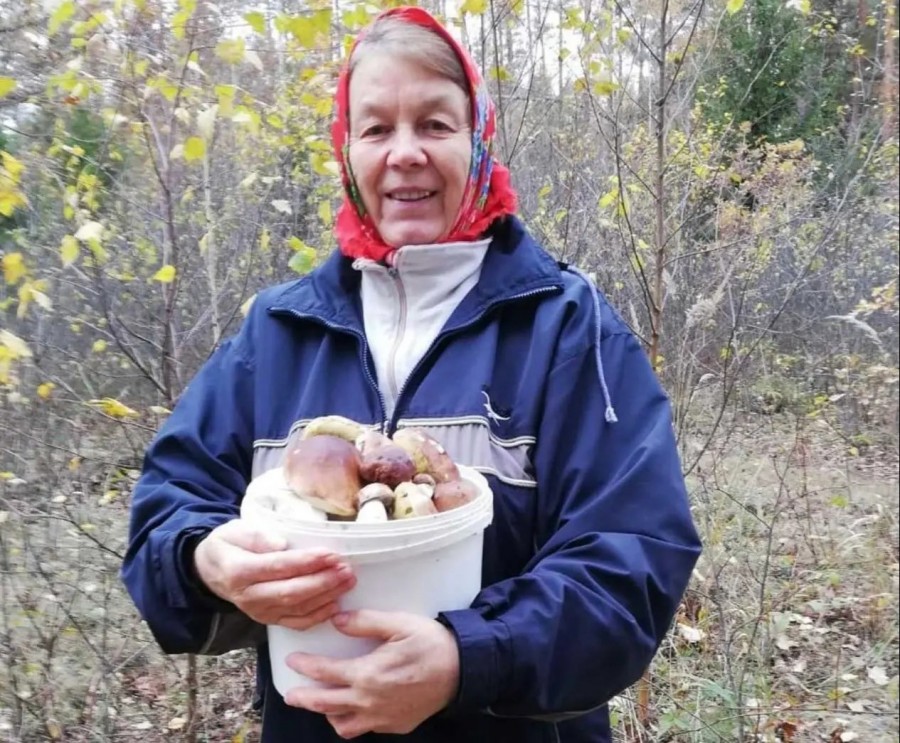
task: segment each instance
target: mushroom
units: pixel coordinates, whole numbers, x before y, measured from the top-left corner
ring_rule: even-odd
[[[395,496],[393,511],[393,519],[402,519],[435,514],[437,511],[431,498],[432,488],[427,485],[407,481],[399,484],[394,490]]]
[[[362,425],[348,418],[337,415],[316,417],[304,428],[301,438],[305,439],[323,435],[329,435],[338,437],[352,443],[366,430]]]
[[[432,500],[437,512],[443,512],[457,508],[473,501],[478,497],[479,492],[476,486],[468,480],[461,479],[453,481],[438,483],[435,487]]]
[[[417,473],[431,475],[437,483],[458,480],[460,476],[458,468],[442,445],[420,428],[411,427],[400,429],[393,434],[393,442],[405,450],[410,456],[415,464]]]
[[[394,488],[403,482],[411,480],[416,473],[416,467],[410,455],[402,448],[392,443],[390,439],[384,437],[384,441],[376,441],[370,444],[365,443],[360,455],[360,472],[363,479],[369,482],[379,482]]]
[[[388,521],[388,515],[394,503],[395,497],[394,491],[387,485],[379,482],[367,484],[357,493],[357,514],[356,521],[373,523]]]
[[[300,440],[288,448],[283,465],[285,478],[288,486],[294,493],[314,507],[338,517],[352,517],[356,515],[356,497],[363,484],[359,471],[360,461],[356,447],[345,439],[331,435],[323,434]]]

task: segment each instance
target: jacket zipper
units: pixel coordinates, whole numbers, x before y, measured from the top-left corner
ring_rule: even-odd
[[[469,328],[480,320],[490,311],[503,305],[530,297],[550,293],[554,293],[559,290],[555,287],[544,287],[539,289],[532,290],[498,300],[485,306],[483,310],[464,324],[443,332],[438,335],[411,371],[394,401],[394,408],[391,418],[383,432],[387,435],[392,435],[396,427],[402,398],[410,383],[428,358],[441,342]]]
[[[559,288],[546,286],[541,288],[532,290],[498,300],[487,305],[474,317],[464,324],[443,332],[438,335],[411,371],[398,393],[390,420],[387,418],[385,401],[369,363],[369,345],[364,333],[351,327],[330,322],[317,315],[301,313],[295,310],[287,310],[293,317],[318,322],[333,330],[348,333],[356,337],[360,342],[363,368],[368,382],[377,394],[381,408],[382,426],[382,434],[392,435],[397,423],[401,400],[410,383],[428,358],[443,341],[469,328],[480,320],[490,311],[501,306],[530,297],[557,292]]]
[[[333,330],[348,333],[354,336],[359,340],[361,349],[361,359],[366,378],[377,395],[380,404],[381,424],[382,432],[386,433],[388,425],[385,401],[371,368],[369,361],[369,345],[364,333],[351,327],[330,322],[317,315],[301,313],[295,310],[286,310],[293,316],[300,319],[309,320],[320,323]]]
[[[396,368],[396,361],[402,341],[406,331],[407,311],[407,300],[404,286],[396,268],[389,268],[388,272],[392,279],[398,295],[399,307],[399,316],[389,357],[389,384],[393,401],[395,405],[399,395]]]

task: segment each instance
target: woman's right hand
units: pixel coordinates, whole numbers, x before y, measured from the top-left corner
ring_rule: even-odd
[[[355,578],[349,565],[338,555],[320,550],[288,549],[283,538],[267,534],[236,518],[217,527],[196,546],[193,559],[197,573],[206,586],[218,596],[232,603],[252,619],[262,624],[273,624],[303,630],[327,620],[339,611],[338,598],[355,586]]]

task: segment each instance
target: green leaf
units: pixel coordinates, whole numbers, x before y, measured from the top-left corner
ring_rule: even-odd
[[[48,25],[48,34],[51,36],[55,35],[61,26],[74,15],[76,7],[74,0],[64,0],[54,11],[50,17]]]
[[[315,265],[316,257],[315,251],[310,247],[306,247],[295,252],[288,264],[291,269],[297,273],[303,275],[309,273]]]
[[[188,163],[203,158],[206,152],[206,146],[204,141],[201,137],[193,136],[188,138],[184,144],[184,148],[183,152],[184,158]]]
[[[176,269],[173,265],[167,264],[163,266],[153,275],[152,280],[161,282],[162,283],[170,283],[175,279],[176,273]]]
[[[0,98],[4,97],[15,90],[17,87],[17,82],[15,79],[8,77],[0,77]]]
[[[733,15],[740,11],[744,7],[745,0],[728,0],[726,6],[728,13]]]
[[[256,33],[263,34],[265,31],[265,18],[262,13],[255,11],[244,14],[243,18],[251,27]]]

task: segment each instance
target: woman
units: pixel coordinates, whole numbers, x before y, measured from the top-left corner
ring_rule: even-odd
[[[506,170],[492,160],[493,110],[475,66],[447,32],[423,10],[404,8],[384,12],[357,41],[337,87],[334,141],[347,195],[335,226],[340,250],[308,277],[261,292],[238,335],[224,343],[196,377],[150,448],[134,497],[130,545],[123,567],[124,581],[162,648],[168,653],[214,653],[257,645],[264,743],[318,743],[379,733],[404,734],[409,741],[601,742],[611,740],[606,702],[641,676],[667,630],[699,553],[672,433],[668,402],[635,338],[586,280],[542,251],[514,215],[516,201]],[[355,584],[351,568],[335,555],[288,549],[277,537],[255,531],[237,517],[248,480],[279,464],[289,435],[314,417],[330,413],[381,426],[386,433],[410,425],[427,426],[457,461],[485,471],[495,494],[494,522],[485,534],[483,588],[470,608],[427,618],[372,611],[340,613],[340,597]],[[297,671],[326,682],[328,688],[274,691],[261,629],[268,622],[304,629],[326,620],[345,633],[383,641],[370,655],[350,660],[294,655],[288,662]]]

